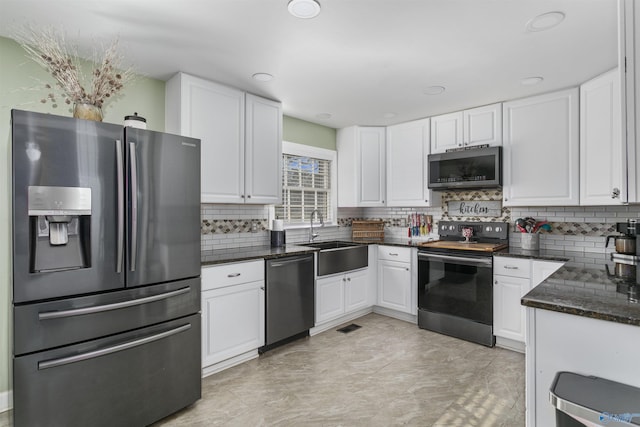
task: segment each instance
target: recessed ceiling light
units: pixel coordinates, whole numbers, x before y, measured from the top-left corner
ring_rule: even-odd
[[[397,114],[393,112],[390,112],[386,113],[382,116],[386,119],[390,119],[396,117]]]
[[[427,95],[437,95],[442,93],[446,90],[445,87],[441,86],[431,86],[425,89],[424,89],[423,93]]]
[[[266,73],[256,73],[252,75],[252,78],[258,81],[265,82],[270,81],[273,79],[273,75]]]
[[[329,119],[333,116],[329,113],[318,113],[320,114],[316,114],[316,118],[321,119]]]
[[[543,77],[535,76],[537,77],[530,77],[524,78],[521,80],[521,84],[527,86],[535,85],[540,83],[544,80]]]
[[[317,16],[320,12],[320,5],[317,1],[313,0],[291,0],[288,4],[288,11],[294,16],[298,18],[307,19],[313,18]]]
[[[529,32],[537,32],[547,30],[556,26],[562,22],[565,17],[565,13],[560,11],[554,11],[546,13],[537,16],[533,18],[526,23],[526,30]]]

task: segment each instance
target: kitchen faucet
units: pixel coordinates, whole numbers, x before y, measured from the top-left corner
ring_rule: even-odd
[[[317,213],[318,216],[322,227],[324,226],[323,218],[321,212],[317,210],[319,209],[314,209],[311,214],[310,217],[310,226],[309,239],[309,243],[312,243],[315,238],[318,237],[318,233],[314,233],[313,220],[314,213]]]

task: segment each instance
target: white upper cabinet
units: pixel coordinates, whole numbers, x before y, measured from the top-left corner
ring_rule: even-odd
[[[427,188],[428,180],[428,158],[430,143],[430,118],[419,120],[387,127],[386,159],[387,193],[387,206],[432,206],[440,202],[440,195],[431,191]]]
[[[626,64],[626,67],[620,67],[624,76],[621,82],[622,86],[623,102],[626,114],[622,114],[626,129],[627,164],[628,176],[628,202],[633,203],[640,203],[640,88],[640,6],[632,0],[622,0],[620,4],[620,22],[618,27],[621,32],[620,37],[620,64]]]
[[[431,117],[431,153],[444,153],[447,149],[486,144],[497,146],[502,145],[502,103],[489,105],[452,113]]]
[[[618,69],[616,68],[583,84],[580,88],[580,204],[585,205],[604,205],[621,204],[627,202],[627,185],[626,150],[622,136],[622,128],[620,80]]]
[[[246,203],[265,204],[281,204],[282,190],[282,108],[280,103],[250,94],[246,94],[245,158],[245,181]]]
[[[492,146],[498,146],[502,145],[502,103],[497,103],[463,111],[463,142],[464,146],[471,146],[484,144],[488,144]]]
[[[280,103],[250,95],[238,90],[179,72],[166,83],[165,126],[167,132],[174,133],[201,139],[201,202],[206,203],[253,203],[262,204],[279,203],[281,196],[281,156],[282,112]]]
[[[384,206],[386,190],[385,167],[385,127],[367,127],[354,126],[337,130],[338,193],[338,206],[343,207],[364,206]]]
[[[578,89],[576,88],[503,103],[504,120],[503,127],[503,188],[504,206],[574,206],[579,204],[579,112]]]
[[[441,153],[446,151],[447,149],[461,147],[463,146],[463,114],[461,111],[433,117],[431,119],[431,153]]]

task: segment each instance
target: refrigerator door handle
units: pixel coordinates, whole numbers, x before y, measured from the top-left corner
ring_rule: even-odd
[[[141,298],[114,303],[88,307],[65,310],[43,312],[38,314],[38,320],[46,320],[64,318],[83,315],[99,313],[114,310],[121,309],[153,302],[166,299],[188,293],[191,291],[191,287],[185,287],[176,290],[159,294]]]
[[[137,216],[138,205],[137,194],[138,188],[137,165],[136,151],[134,142],[129,142],[130,154],[131,182],[131,245],[130,249],[131,253],[130,258],[130,271],[136,271],[137,240]]]
[[[123,151],[122,149],[121,140],[116,140],[116,154],[117,176],[117,251],[116,272],[121,274],[122,270],[124,247],[124,205],[125,207],[124,180]]]
[[[75,363],[99,357],[126,350],[146,344],[186,331],[191,328],[191,324],[187,324],[176,328],[143,338],[138,339],[109,347],[103,348],[96,350],[71,356],[46,361],[38,362],[38,370],[40,370],[62,366],[68,364]]]

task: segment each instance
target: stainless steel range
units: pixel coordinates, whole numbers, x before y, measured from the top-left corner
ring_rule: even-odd
[[[508,248],[508,224],[500,222],[458,222],[440,221],[438,228],[440,241],[422,243],[418,253],[418,323],[419,327],[492,347],[496,341],[493,332],[493,286],[492,282],[493,266],[493,252]]]

